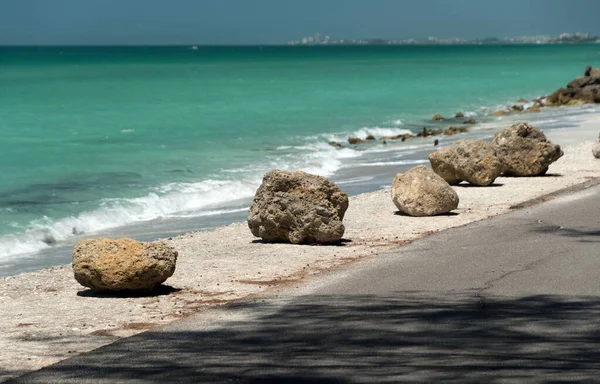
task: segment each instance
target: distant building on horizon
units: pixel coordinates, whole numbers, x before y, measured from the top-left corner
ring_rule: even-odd
[[[508,37],[501,38],[491,37],[469,40],[454,37],[450,38],[440,38],[431,36],[424,40],[420,40],[412,38],[406,39],[382,39],[378,38],[366,39],[344,39],[336,40],[327,35],[320,33],[316,33],[310,36],[303,37],[298,40],[288,41],[286,45],[413,45],[417,44],[430,45],[471,45],[516,44],[577,44],[600,43],[600,38],[587,33],[575,32],[577,33],[562,33],[558,36],[541,35]]]

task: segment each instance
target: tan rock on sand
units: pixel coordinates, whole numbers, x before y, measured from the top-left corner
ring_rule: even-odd
[[[452,145],[441,149],[430,154],[429,157],[433,170],[447,182],[452,185],[458,184],[462,181],[466,181],[473,185],[484,186],[491,185],[499,175],[502,169],[502,164],[496,153],[495,147],[490,143],[484,140],[463,139],[456,142]]]
[[[397,174],[393,182],[391,192],[392,200],[399,211],[412,216],[432,216],[450,212],[458,207],[459,199],[457,194],[444,179],[435,173],[430,167],[424,166],[415,166],[405,173]]]
[[[563,152],[559,146],[549,142],[543,132],[527,123],[517,123],[496,133],[492,141],[503,164],[502,173],[508,176],[533,176],[542,175],[546,173],[550,164],[554,162],[563,156]]]
[[[161,242],[140,242],[127,238],[116,240],[100,238],[100,239],[85,240],[74,246],[72,267],[75,279],[82,285],[90,288],[95,291],[110,291],[133,290],[148,291],[167,280],[174,273],[178,254],[174,249]]]
[[[288,242],[296,244],[307,243],[335,243],[341,239],[345,230],[342,220],[348,207],[348,197],[335,184],[324,177],[299,171],[295,172],[289,172],[278,170],[273,170],[264,175],[263,182],[256,192],[248,217],[248,225],[253,235],[261,238],[267,242]]]

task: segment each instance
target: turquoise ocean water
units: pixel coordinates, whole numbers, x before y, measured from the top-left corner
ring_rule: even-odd
[[[507,120],[489,116],[490,112],[521,97],[530,98],[547,94],[581,73],[586,65],[600,66],[600,45],[562,46],[553,46],[301,47],[201,47],[195,51],[189,47],[0,47],[0,264],[13,265],[23,259],[42,261],[48,251],[71,244],[84,237],[106,233],[163,234],[185,229],[204,228],[242,218],[264,172],[274,168],[299,169],[331,177],[352,194],[381,187],[393,173],[425,161],[431,139],[384,145],[380,142],[340,150],[327,145],[328,140],[345,141],[349,136],[388,135],[459,123],[459,121],[431,122],[433,112],[450,117],[459,110],[483,122],[468,135],[484,137]],[[570,115],[573,111],[559,110],[534,116],[542,124],[557,128],[561,115]]]

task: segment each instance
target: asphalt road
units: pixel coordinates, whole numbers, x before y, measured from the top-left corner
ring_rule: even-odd
[[[349,383],[449,382],[470,383],[565,383],[600,382],[600,185],[577,193],[489,220],[442,232],[371,260],[314,280],[309,286],[281,296],[236,304],[118,342],[17,379],[13,383]]]

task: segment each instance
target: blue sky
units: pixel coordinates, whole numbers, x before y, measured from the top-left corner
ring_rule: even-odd
[[[318,32],[324,33],[336,38],[423,38],[429,36],[471,38],[494,36],[500,37],[522,35],[555,34],[580,31],[600,35],[600,0],[309,0],[298,1],[293,0],[0,0],[0,45],[135,44],[276,44]]]

